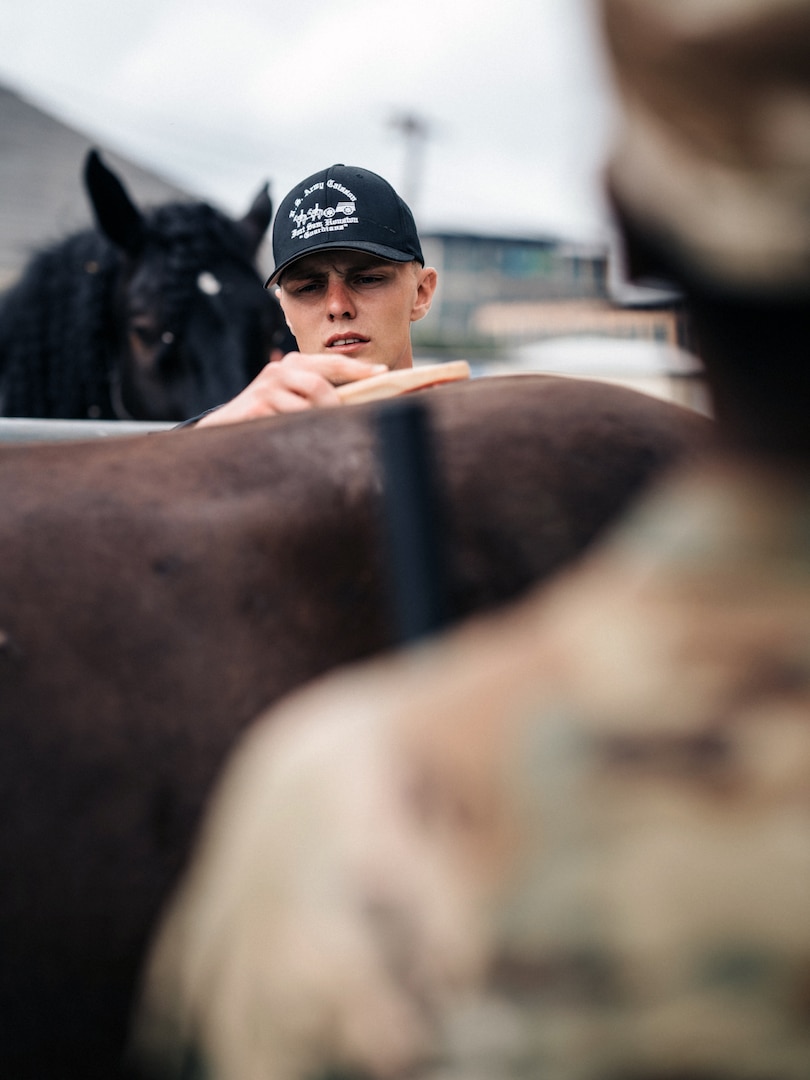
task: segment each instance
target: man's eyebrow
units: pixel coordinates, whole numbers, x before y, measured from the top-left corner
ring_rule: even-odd
[[[326,277],[331,269],[344,276],[376,270],[384,269],[390,265],[387,260],[382,260],[371,256],[367,259],[354,261],[342,271],[329,264],[310,268],[291,266],[282,276],[281,281],[298,281],[309,280]]]
[[[292,280],[298,281],[303,280],[308,280],[317,277],[325,277],[328,271],[324,268],[313,268],[307,269],[304,267],[297,268],[294,266],[286,270],[282,276],[282,282]]]

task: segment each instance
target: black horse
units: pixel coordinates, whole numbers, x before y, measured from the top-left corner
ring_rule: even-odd
[[[83,175],[98,227],[74,234],[33,258],[20,281],[0,299],[0,415],[57,418],[145,419],[178,422],[225,401],[242,389],[271,357],[294,347],[276,300],[264,290],[254,259],[273,212],[266,184],[243,218],[235,222],[204,202],[170,203],[142,213],[96,151],[88,152]]]

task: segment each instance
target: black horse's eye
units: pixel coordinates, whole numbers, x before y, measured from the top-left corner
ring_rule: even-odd
[[[132,324],[130,327],[130,332],[135,339],[143,346],[149,348],[156,348],[160,342],[160,333],[155,327],[145,324]]]
[[[145,320],[133,320],[130,324],[130,332],[144,348],[154,349],[173,344],[175,340],[175,334],[169,330],[162,330],[152,322]]]

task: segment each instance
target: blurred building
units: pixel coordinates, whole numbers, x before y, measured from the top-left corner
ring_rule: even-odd
[[[632,286],[624,279],[617,246],[579,244],[552,238],[530,238],[439,232],[421,235],[426,262],[439,270],[439,283],[430,318],[413,326],[417,358],[466,357],[480,372],[543,370],[619,381],[709,411],[701,371],[692,351],[694,345],[685,313],[677,294],[662,288]]]
[[[94,145],[128,185],[133,196],[142,206],[191,197],[189,193],[117,153],[111,148],[62,122],[9,88],[0,86],[0,288],[6,287],[18,276],[33,252],[91,224],[92,216],[82,182],[83,162],[88,150]]]

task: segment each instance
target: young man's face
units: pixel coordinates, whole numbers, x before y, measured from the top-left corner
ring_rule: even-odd
[[[339,353],[371,363],[382,363],[392,370],[412,367],[410,325],[425,315],[429,309],[436,283],[436,271],[418,264],[389,262],[366,253],[346,250],[310,254],[298,260],[281,276],[278,294],[286,319],[302,353]]]

